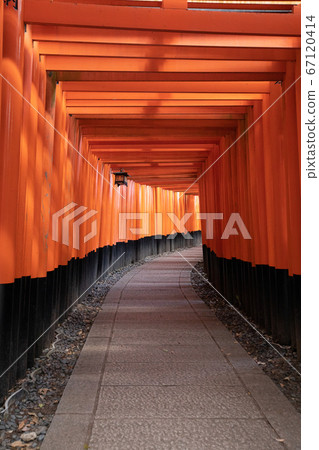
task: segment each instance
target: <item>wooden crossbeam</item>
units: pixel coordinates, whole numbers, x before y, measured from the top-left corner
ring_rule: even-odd
[[[291,61],[296,59],[296,54],[295,49],[285,48],[263,48],[231,47],[209,47],[166,45],[109,44],[101,43],[41,41],[38,44],[38,50],[40,55],[61,56],[82,56],[115,58],[166,59],[222,60],[273,61]]]
[[[299,35],[292,36],[290,35],[275,36],[267,35],[258,35],[250,34],[249,29],[245,30],[247,34],[240,35],[227,34],[225,30],[220,33],[215,32],[211,33],[193,33],[188,30],[187,32],[179,33],[168,31],[126,29],[102,28],[87,28],[79,27],[35,24],[30,27],[32,31],[32,36],[35,41],[53,42],[86,43],[100,43],[134,45],[146,45],[155,50],[159,46],[200,47],[208,47],[217,48],[222,47],[239,48],[237,49],[246,48],[252,49],[256,48],[267,49],[289,49],[301,47],[301,40]]]
[[[133,23],[135,29],[186,31],[240,34],[246,34],[248,29],[250,34],[263,35],[283,36],[287,35],[296,36],[300,35],[301,27],[299,14],[251,13],[240,12],[236,13],[236,20],[230,20],[229,12],[219,11],[211,11],[146,8],[134,8],[124,6],[120,8],[120,15],[118,6],[101,5],[97,4],[63,3],[63,9],[59,3],[48,0],[25,0],[24,20],[26,23],[83,26],[98,28],[102,27],[123,28],[132,28]]]
[[[129,92],[186,93],[193,93],[197,92],[202,93],[239,93],[243,92],[250,93],[269,93],[270,85],[270,81],[256,81],[252,82],[244,81],[211,81],[198,83],[189,81],[185,82],[181,81],[177,82],[166,81],[158,82],[145,81],[141,82],[137,81],[112,81],[107,82],[99,81],[65,81],[61,83],[63,91],[75,91],[120,92],[122,93]]]

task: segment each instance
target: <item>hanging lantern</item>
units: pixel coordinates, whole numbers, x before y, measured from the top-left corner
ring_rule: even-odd
[[[115,175],[115,185],[119,186],[123,185],[127,186],[127,177],[129,176],[128,173],[124,172],[121,168],[119,172],[114,172],[113,175]]]

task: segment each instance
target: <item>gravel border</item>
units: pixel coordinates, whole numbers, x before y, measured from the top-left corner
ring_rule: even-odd
[[[21,388],[22,390],[13,397],[11,405],[4,413],[0,414],[0,450],[6,450],[14,448],[20,449],[25,448],[39,449],[49,427],[70,376],[96,316],[100,310],[107,294],[111,287],[123,276],[131,270],[162,255],[156,255],[147,257],[143,260],[108,273],[96,283],[89,293],[72,309],[64,321],[59,325],[55,331],[56,338],[50,348],[45,350],[41,356],[36,358],[34,366],[28,370],[24,379],[19,380],[15,386],[8,392],[7,399]]]
[[[301,409],[301,378],[269,344],[248,325],[242,317],[228,305],[226,301],[206,282],[207,276],[204,270],[203,262],[199,262],[192,271],[191,276],[192,286],[198,295],[214,312],[216,316],[232,333],[234,337],[273,381],[293,405],[299,413]],[[301,371],[300,362],[295,351],[289,346],[282,346],[276,343],[248,317],[247,318],[257,330],[261,332],[270,342],[299,372]]]

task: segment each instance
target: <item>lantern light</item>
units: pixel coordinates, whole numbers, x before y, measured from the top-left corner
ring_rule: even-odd
[[[115,185],[119,186],[123,185],[127,186],[127,177],[129,176],[128,173],[123,171],[121,168],[119,172],[113,172],[113,175],[115,175]]]

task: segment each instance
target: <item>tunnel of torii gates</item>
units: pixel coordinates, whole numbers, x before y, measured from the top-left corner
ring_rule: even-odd
[[[202,236],[204,263],[209,278],[215,288],[279,343],[300,346],[300,1],[250,1],[206,2],[179,0],[147,1],[129,0],[7,0],[0,2],[0,91],[1,105],[0,128],[0,249],[1,395],[6,392],[53,339],[55,326],[42,336],[43,332],[115,261],[114,269],[151,255],[185,246],[198,245]],[[119,213],[150,213],[150,226],[141,236],[129,230],[141,227],[139,219],[127,221],[128,232],[125,240],[119,236]],[[246,240],[235,222],[228,239],[221,238],[232,212],[239,214],[251,238]],[[213,222],[213,238],[207,234],[207,220],[199,220],[199,213],[223,213],[223,218]],[[172,213],[180,219],[187,213],[192,213],[185,226],[194,239],[183,239],[186,230],[175,225],[166,213]],[[129,173],[128,186],[115,187],[113,172],[122,169]],[[80,232],[78,250],[71,237],[75,222]],[[164,213],[161,225],[156,222],[154,213]],[[53,230],[53,217],[58,221],[58,230]],[[169,237],[176,230],[175,240]]]

